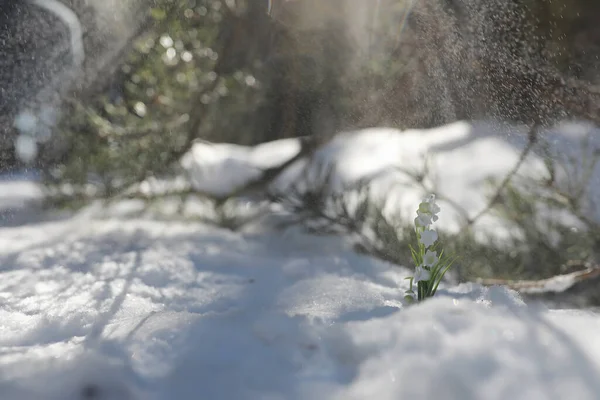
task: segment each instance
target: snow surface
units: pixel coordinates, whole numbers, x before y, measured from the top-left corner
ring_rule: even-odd
[[[142,399],[440,399],[600,399],[600,317],[591,311],[552,311],[539,304],[525,304],[515,292],[501,287],[485,288],[474,283],[442,288],[433,300],[405,308],[402,298],[409,270],[356,254],[343,238],[309,236],[294,228],[273,232],[254,226],[237,233],[192,222],[162,221],[126,213],[133,203],[120,203],[111,213],[92,205],[74,215],[49,220],[34,214],[27,221],[0,218],[0,398],[9,400]],[[440,172],[463,171],[471,197],[477,181],[467,173],[504,165],[494,158],[512,154],[512,162],[519,147],[487,135],[475,137],[464,123],[430,131],[422,142],[416,132],[406,132],[403,142],[393,130],[358,132],[333,142],[323,153],[337,155],[348,164],[338,170],[339,180],[377,173],[376,160],[387,166],[398,155],[416,161],[444,135],[450,144],[436,149],[452,167]],[[29,202],[39,197],[38,186],[27,177],[13,177],[0,181],[0,206],[9,213],[27,213]],[[268,145],[262,157],[243,149],[238,153],[224,151],[212,161],[214,170],[220,169],[220,159],[266,166],[269,151],[277,153],[277,144]],[[360,156],[358,145],[372,157],[372,161]],[[213,182],[224,188],[228,174]],[[407,190],[407,196],[419,200],[420,193]],[[232,173],[239,177],[248,165]],[[293,155],[293,142],[285,144]],[[459,155],[463,147],[472,152]]]
[[[596,399],[599,393],[600,343],[597,339],[600,319],[593,313],[549,311],[539,306],[526,306],[514,292],[501,288],[486,289],[469,283],[445,290],[435,299],[404,310],[401,302],[407,270],[355,254],[342,239],[311,237],[292,230],[282,234],[235,233],[190,223],[170,223],[141,219],[98,219],[88,212],[63,221],[2,229],[1,247],[0,298],[0,397],[4,399],[83,399],[85,391],[95,390],[105,399],[368,399],[437,398],[458,399]]]

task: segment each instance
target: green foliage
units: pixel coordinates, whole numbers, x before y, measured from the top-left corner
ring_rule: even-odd
[[[571,262],[592,262],[600,257],[600,226],[589,215],[586,202],[582,199],[587,198],[586,190],[591,186],[591,176],[584,171],[589,170],[584,166],[596,165],[589,160],[571,160],[570,162],[583,166],[581,176],[577,177],[571,176],[566,182],[561,183],[553,175],[568,168],[573,169],[575,164],[563,165],[554,159],[547,158],[548,180],[513,179],[501,192],[491,211],[514,228],[514,234],[502,243],[496,243],[491,240],[484,241],[476,240],[473,234],[468,231],[452,240],[449,247],[454,252],[468,257],[469,263],[461,266],[459,273],[462,278],[540,279],[567,272],[565,268]],[[568,184],[568,191],[563,187],[564,183]]]
[[[443,250],[440,254],[440,259],[431,269],[429,279],[417,282],[417,293],[415,294],[413,289],[414,277],[407,277],[405,279],[410,281],[409,291],[408,289],[404,298],[407,302],[411,303],[415,301],[422,301],[435,295],[439,286],[445,275],[455,262],[456,258],[444,257],[444,253]],[[421,265],[423,261],[423,254],[419,254],[411,245],[411,253],[413,257],[413,261],[416,266]]]
[[[61,125],[60,138],[68,144],[68,149],[60,165],[48,174],[48,183],[70,184],[78,190],[91,181],[96,184],[101,195],[110,196],[147,177],[168,172],[172,166],[190,147],[194,139],[201,137],[216,140],[215,134],[234,131],[247,124],[247,119],[261,102],[261,85],[255,76],[251,65],[244,65],[228,74],[218,73],[220,58],[219,42],[226,14],[221,1],[209,0],[160,0],[151,10],[152,28],[136,40],[126,60],[103,95],[83,103],[75,99],[70,101]]]

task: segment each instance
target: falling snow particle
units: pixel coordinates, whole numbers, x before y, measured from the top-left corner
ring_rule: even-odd
[[[35,114],[28,110],[27,110],[18,114],[14,122],[14,126],[22,133],[31,133],[35,132],[38,122],[38,118]]]
[[[33,137],[27,134],[21,134],[16,138],[15,143],[15,151],[18,158],[25,163],[29,163],[33,161],[37,155],[38,150],[36,141]]]
[[[138,116],[143,117],[147,114],[147,109],[145,104],[141,102],[137,102],[134,107],[135,112]]]
[[[160,44],[165,48],[171,48],[173,45],[173,40],[170,36],[166,35],[162,35],[160,39]]]

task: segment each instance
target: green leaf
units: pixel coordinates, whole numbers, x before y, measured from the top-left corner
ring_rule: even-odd
[[[432,295],[436,294],[437,289],[443,278],[445,274],[450,268],[458,258],[459,257],[455,257],[451,260],[449,260],[448,264],[441,272],[437,280],[434,285]]]
[[[150,12],[150,13],[152,17],[153,18],[158,21],[164,20],[166,17],[166,11],[162,9],[158,8],[152,8]]]

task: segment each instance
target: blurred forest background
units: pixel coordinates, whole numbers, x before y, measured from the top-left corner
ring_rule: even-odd
[[[31,167],[41,173],[52,206],[78,206],[96,198],[109,199],[150,178],[172,177],[181,172],[180,159],[199,141],[253,145],[282,138],[301,137],[310,152],[342,130],[370,127],[429,128],[460,120],[491,120],[538,127],[569,119],[585,119],[600,126],[600,2],[585,0],[88,0],[33,0],[29,2],[14,1],[0,8],[0,42],[7,57],[0,58],[0,167],[2,171]],[[550,249],[536,221],[535,196],[525,196],[506,186],[500,188],[490,205],[504,195],[517,223],[527,235],[519,252],[480,247],[469,235],[453,243],[454,252],[470,255],[470,270],[462,275],[541,277],[563,272],[564,263],[573,259],[593,260],[600,242],[600,227],[592,223],[588,232],[576,232],[565,226],[557,249]],[[407,263],[403,235],[413,236],[376,213],[372,223],[381,243],[364,250],[398,264]],[[295,202],[299,215],[322,216],[319,188]],[[213,199],[219,224],[234,229],[243,223],[223,210],[224,199]],[[365,204],[360,216],[348,217],[352,229],[362,225],[369,209],[378,210],[378,204]],[[566,208],[577,208],[580,199],[570,198]]]
[[[166,172],[190,147],[194,139],[243,144],[254,144],[286,137],[311,136],[324,140],[343,129],[376,126],[427,128],[462,119],[492,118],[527,123],[544,123],[571,117],[595,119],[596,103],[586,92],[599,81],[600,31],[600,3],[586,0],[389,0],[374,1],[348,0],[174,0],[106,2],[102,12],[77,0],[70,0],[68,5],[78,14],[86,31],[84,42],[87,53],[84,78],[65,94],[56,134],[51,141],[38,140],[41,152],[36,159],[51,181],[85,184],[92,175],[102,182],[105,196],[146,177]],[[1,148],[4,170],[20,163],[14,152],[15,129],[6,122]],[[123,29],[118,42],[107,40],[96,15],[129,14],[129,19],[108,24],[110,30]],[[41,40],[33,34],[19,35],[15,47],[43,51]],[[45,83],[40,77],[26,78],[29,65],[25,60],[10,70],[37,84]],[[3,102],[3,118],[14,118],[15,112]],[[68,35],[55,27],[55,36],[68,44]],[[7,100],[15,95],[7,88],[3,89]]]

